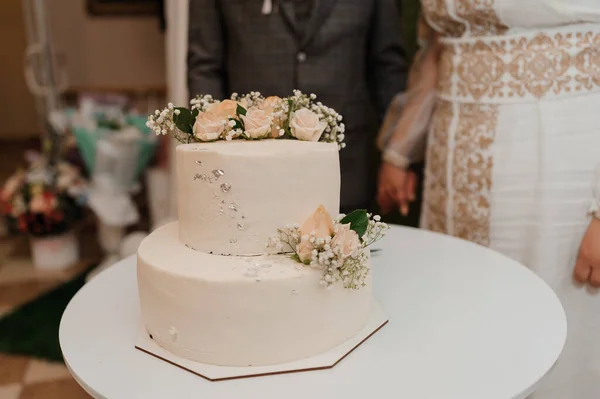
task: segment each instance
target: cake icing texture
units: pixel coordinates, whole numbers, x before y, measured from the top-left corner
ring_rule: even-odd
[[[230,255],[255,255],[264,253],[267,240],[283,225],[302,222],[321,204],[331,212],[338,213],[340,193],[340,178],[338,149],[336,144],[287,140],[262,140],[258,141],[222,141],[218,142],[180,145],[176,150],[179,229],[179,237],[182,243],[196,250],[215,254]]]
[[[372,296],[370,284],[360,290],[347,290],[340,283],[328,289],[319,283],[322,274],[320,270],[302,266],[285,255],[267,255],[255,257],[227,257],[207,254],[187,248],[177,240],[177,222],[157,230],[144,241],[138,250],[138,285],[143,319],[155,342],[176,355],[204,363],[229,366],[258,366],[284,363],[317,355],[342,343],[358,332],[366,323],[371,308]]]
[[[318,355],[343,343],[361,330],[369,318],[372,301],[369,245],[382,237],[388,226],[362,209],[339,217],[340,174],[338,150],[344,147],[344,128],[339,114],[296,90],[291,97],[263,97],[257,92],[219,102],[208,96],[197,96],[189,109],[170,106],[149,117],[148,126],[159,134],[170,134],[184,143],[176,150],[178,213],[179,221],[159,228],[144,240],[138,250],[138,285],[142,315],[147,331],[155,342],[174,354],[198,362],[224,366],[263,366],[290,362]]]

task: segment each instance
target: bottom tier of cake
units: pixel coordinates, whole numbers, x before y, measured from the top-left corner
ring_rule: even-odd
[[[143,241],[138,250],[138,286],[143,320],[150,335],[161,346],[178,356],[203,363],[225,366],[262,366],[284,363],[311,357],[335,347],[358,333],[368,320],[372,302],[370,277],[366,287],[356,290],[345,289],[341,283],[328,288],[320,284],[321,271],[301,265],[282,255],[244,257],[212,255],[192,250],[179,242],[177,223],[172,223],[155,231]]]

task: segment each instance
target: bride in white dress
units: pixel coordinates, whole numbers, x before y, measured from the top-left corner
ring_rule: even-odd
[[[600,183],[596,170],[600,160],[600,0],[422,0],[425,22],[422,27],[428,42],[420,54],[411,75],[407,94],[396,100],[404,108],[400,117],[391,110],[378,140],[385,158],[380,174],[378,200],[383,212],[397,206],[405,213],[414,196],[415,178],[406,168],[426,153],[425,187],[421,224],[424,228],[453,235],[490,247],[515,259],[533,270],[551,286],[560,298],[568,318],[568,339],[561,358],[533,397],[537,399],[600,399],[600,295],[594,287],[600,287]]]

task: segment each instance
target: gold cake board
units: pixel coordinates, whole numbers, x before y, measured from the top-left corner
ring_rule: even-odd
[[[369,319],[361,331],[340,345],[328,351],[313,357],[292,362],[268,366],[246,367],[236,367],[220,366],[201,363],[179,357],[162,348],[151,339],[145,327],[141,325],[135,348],[143,352],[205,379],[212,381],[223,381],[243,378],[258,377],[281,374],[322,370],[333,368],[387,324],[389,320],[378,303],[374,301]]]

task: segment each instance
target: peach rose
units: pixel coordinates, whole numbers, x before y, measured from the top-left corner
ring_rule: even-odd
[[[225,129],[227,122],[224,118],[216,114],[205,112],[198,115],[194,124],[193,129],[194,136],[203,141],[214,141],[218,139]]]
[[[252,100],[247,97],[246,97],[239,99],[239,103],[243,108],[247,109],[250,108],[253,104]]]
[[[291,131],[293,136],[300,140],[307,141],[318,141],[327,126],[325,122],[321,122],[317,114],[306,108],[302,108],[302,109],[295,111],[291,117],[290,124]]]
[[[272,138],[278,138],[282,136],[281,131],[282,127],[277,124],[278,123],[274,121],[274,125],[273,123],[270,134],[271,139]]]
[[[259,108],[270,114],[274,112],[274,111],[280,104],[282,100],[280,97],[276,96],[271,96],[266,98],[260,106]]]
[[[324,206],[320,205],[310,218],[306,220],[300,229],[300,235],[303,236],[307,235],[310,236],[314,232],[316,238],[325,238],[332,235],[334,231],[334,227],[332,218],[327,212]]]
[[[312,258],[312,252],[314,248],[312,244],[307,240],[301,240],[301,241],[296,247],[296,252],[299,258],[302,263],[310,262]]]
[[[353,255],[357,251],[360,246],[360,240],[357,233],[350,229],[350,224],[346,224],[338,227],[335,233],[335,235],[331,242],[331,247],[334,248],[338,247],[343,260]]]
[[[228,120],[236,116],[237,105],[238,105],[235,101],[229,100],[224,100],[224,101],[212,104],[207,108],[206,112],[213,114],[220,117],[222,119]]]
[[[281,105],[282,99],[277,96],[270,96],[265,99],[259,108],[270,114],[272,114],[275,110],[277,108]],[[273,118],[272,123],[272,127],[270,137],[273,138],[279,138],[281,135],[280,131],[283,127],[284,121],[282,118]]]
[[[244,123],[245,131],[246,135],[254,139],[258,139],[263,138],[270,133],[271,129],[272,119],[271,115],[262,110],[255,108],[250,108],[245,115],[241,115],[241,118]]]

